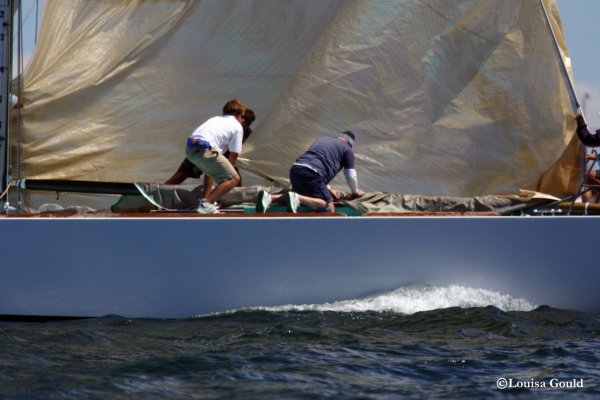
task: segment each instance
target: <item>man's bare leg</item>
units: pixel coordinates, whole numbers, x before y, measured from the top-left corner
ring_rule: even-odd
[[[206,201],[209,203],[213,203],[236,186],[240,180],[239,174],[227,180],[223,181],[218,185],[210,192],[208,196],[205,196]]]

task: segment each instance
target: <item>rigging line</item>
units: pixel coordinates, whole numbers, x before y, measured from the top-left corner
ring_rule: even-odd
[[[551,34],[553,47],[559,60],[559,66],[561,69],[563,77],[567,85],[569,91],[570,97],[573,102],[572,106],[574,106],[575,112],[583,117],[585,123],[585,116],[577,97],[573,83],[569,74],[556,37],[555,32],[550,21],[544,2],[546,0],[539,0],[544,18],[547,26]],[[573,199],[571,206],[566,215],[570,215],[577,199],[577,195],[579,195],[588,175],[584,175],[579,189]]]
[[[37,14],[37,5],[38,0],[35,0],[37,1],[33,4],[31,6],[27,14],[23,20],[23,23],[26,23],[32,12],[35,5],[36,11]],[[37,19],[37,15],[36,16],[36,21]]]
[[[574,197],[567,213],[569,216],[574,207],[575,201],[576,203],[577,198],[590,189],[586,190],[583,190],[586,185],[587,179],[594,167],[599,161],[598,158],[598,154],[594,148],[591,153],[595,155],[594,161],[591,164],[588,170],[587,165],[584,169],[584,173],[583,178]]]
[[[20,0],[17,5],[19,16],[17,34],[17,70],[18,74],[17,83],[17,96],[19,102],[23,102],[22,96],[23,88],[23,29],[23,20],[22,3]],[[20,153],[21,133],[20,129],[21,121],[20,107],[17,107],[15,129],[14,128],[16,145],[15,156],[15,176],[20,179],[20,163],[21,155]],[[17,187],[16,198],[17,204],[20,208],[21,202],[21,190]]]
[[[7,185],[6,189],[5,190],[0,196],[0,200],[1,200],[6,196],[10,189],[12,184],[13,184],[13,180],[10,180]]]
[[[34,45],[34,47],[37,43],[38,31],[38,27],[39,9],[39,0],[36,0],[35,4],[36,6],[35,28]]]
[[[548,15],[547,10],[544,4],[544,0],[539,0],[543,13],[544,18],[547,26],[551,34],[553,47],[560,61],[559,65],[562,71],[563,77],[566,82],[571,97],[574,103],[575,108],[583,117],[583,112],[581,109],[574,87],[567,69],[565,63],[564,59],[560,50],[556,36]],[[585,121],[585,115],[584,118]]]

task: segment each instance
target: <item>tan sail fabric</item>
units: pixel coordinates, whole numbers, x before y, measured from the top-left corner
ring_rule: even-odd
[[[460,196],[512,193],[523,187],[535,189],[561,195],[567,191],[579,169],[578,149],[566,151],[574,130],[572,106],[539,2],[531,0],[420,0],[394,1],[311,0],[295,1],[261,0],[150,1],[48,0],[36,51],[25,73],[23,121],[21,139],[21,177],[117,181],[164,182],[175,170],[184,156],[185,138],[204,120],[221,112],[222,105],[230,98],[238,98],[254,109],[258,117],[240,160],[242,172],[287,183],[289,167],[316,137],[350,129],[358,136],[355,151],[359,184],[365,191]],[[555,0],[546,1],[563,53],[567,54]],[[543,173],[568,178],[539,180]],[[344,187],[343,175],[333,183]]]

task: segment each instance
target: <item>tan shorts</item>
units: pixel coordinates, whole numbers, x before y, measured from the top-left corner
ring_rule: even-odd
[[[207,175],[214,179],[214,180],[217,185],[222,182],[238,176],[237,172],[228,159],[218,152],[213,150],[200,148],[192,148],[188,146],[186,149],[186,158],[195,165]]]

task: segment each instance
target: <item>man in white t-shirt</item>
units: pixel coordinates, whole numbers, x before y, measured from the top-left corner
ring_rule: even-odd
[[[223,106],[223,115],[211,118],[197,128],[190,136],[187,141],[186,158],[205,173],[204,186],[204,194],[197,209],[198,213],[218,213],[217,209],[213,203],[237,185],[240,178],[234,166],[242,149],[243,129],[242,124],[245,112],[247,107],[236,99],[231,99]],[[229,155],[227,158],[222,154],[229,151]],[[213,190],[213,183],[217,184]]]
[[[185,157],[179,166],[175,173],[167,180],[163,183],[169,185],[179,185],[189,178],[199,179],[203,174],[203,170],[200,170]],[[254,111],[248,108],[244,114],[244,119],[242,124],[243,128],[243,133],[242,146],[252,133],[251,125],[257,119]],[[228,159],[229,153],[226,152],[222,154]],[[241,179],[237,186],[242,186]],[[239,171],[236,165],[236,170],[239,175]]]

